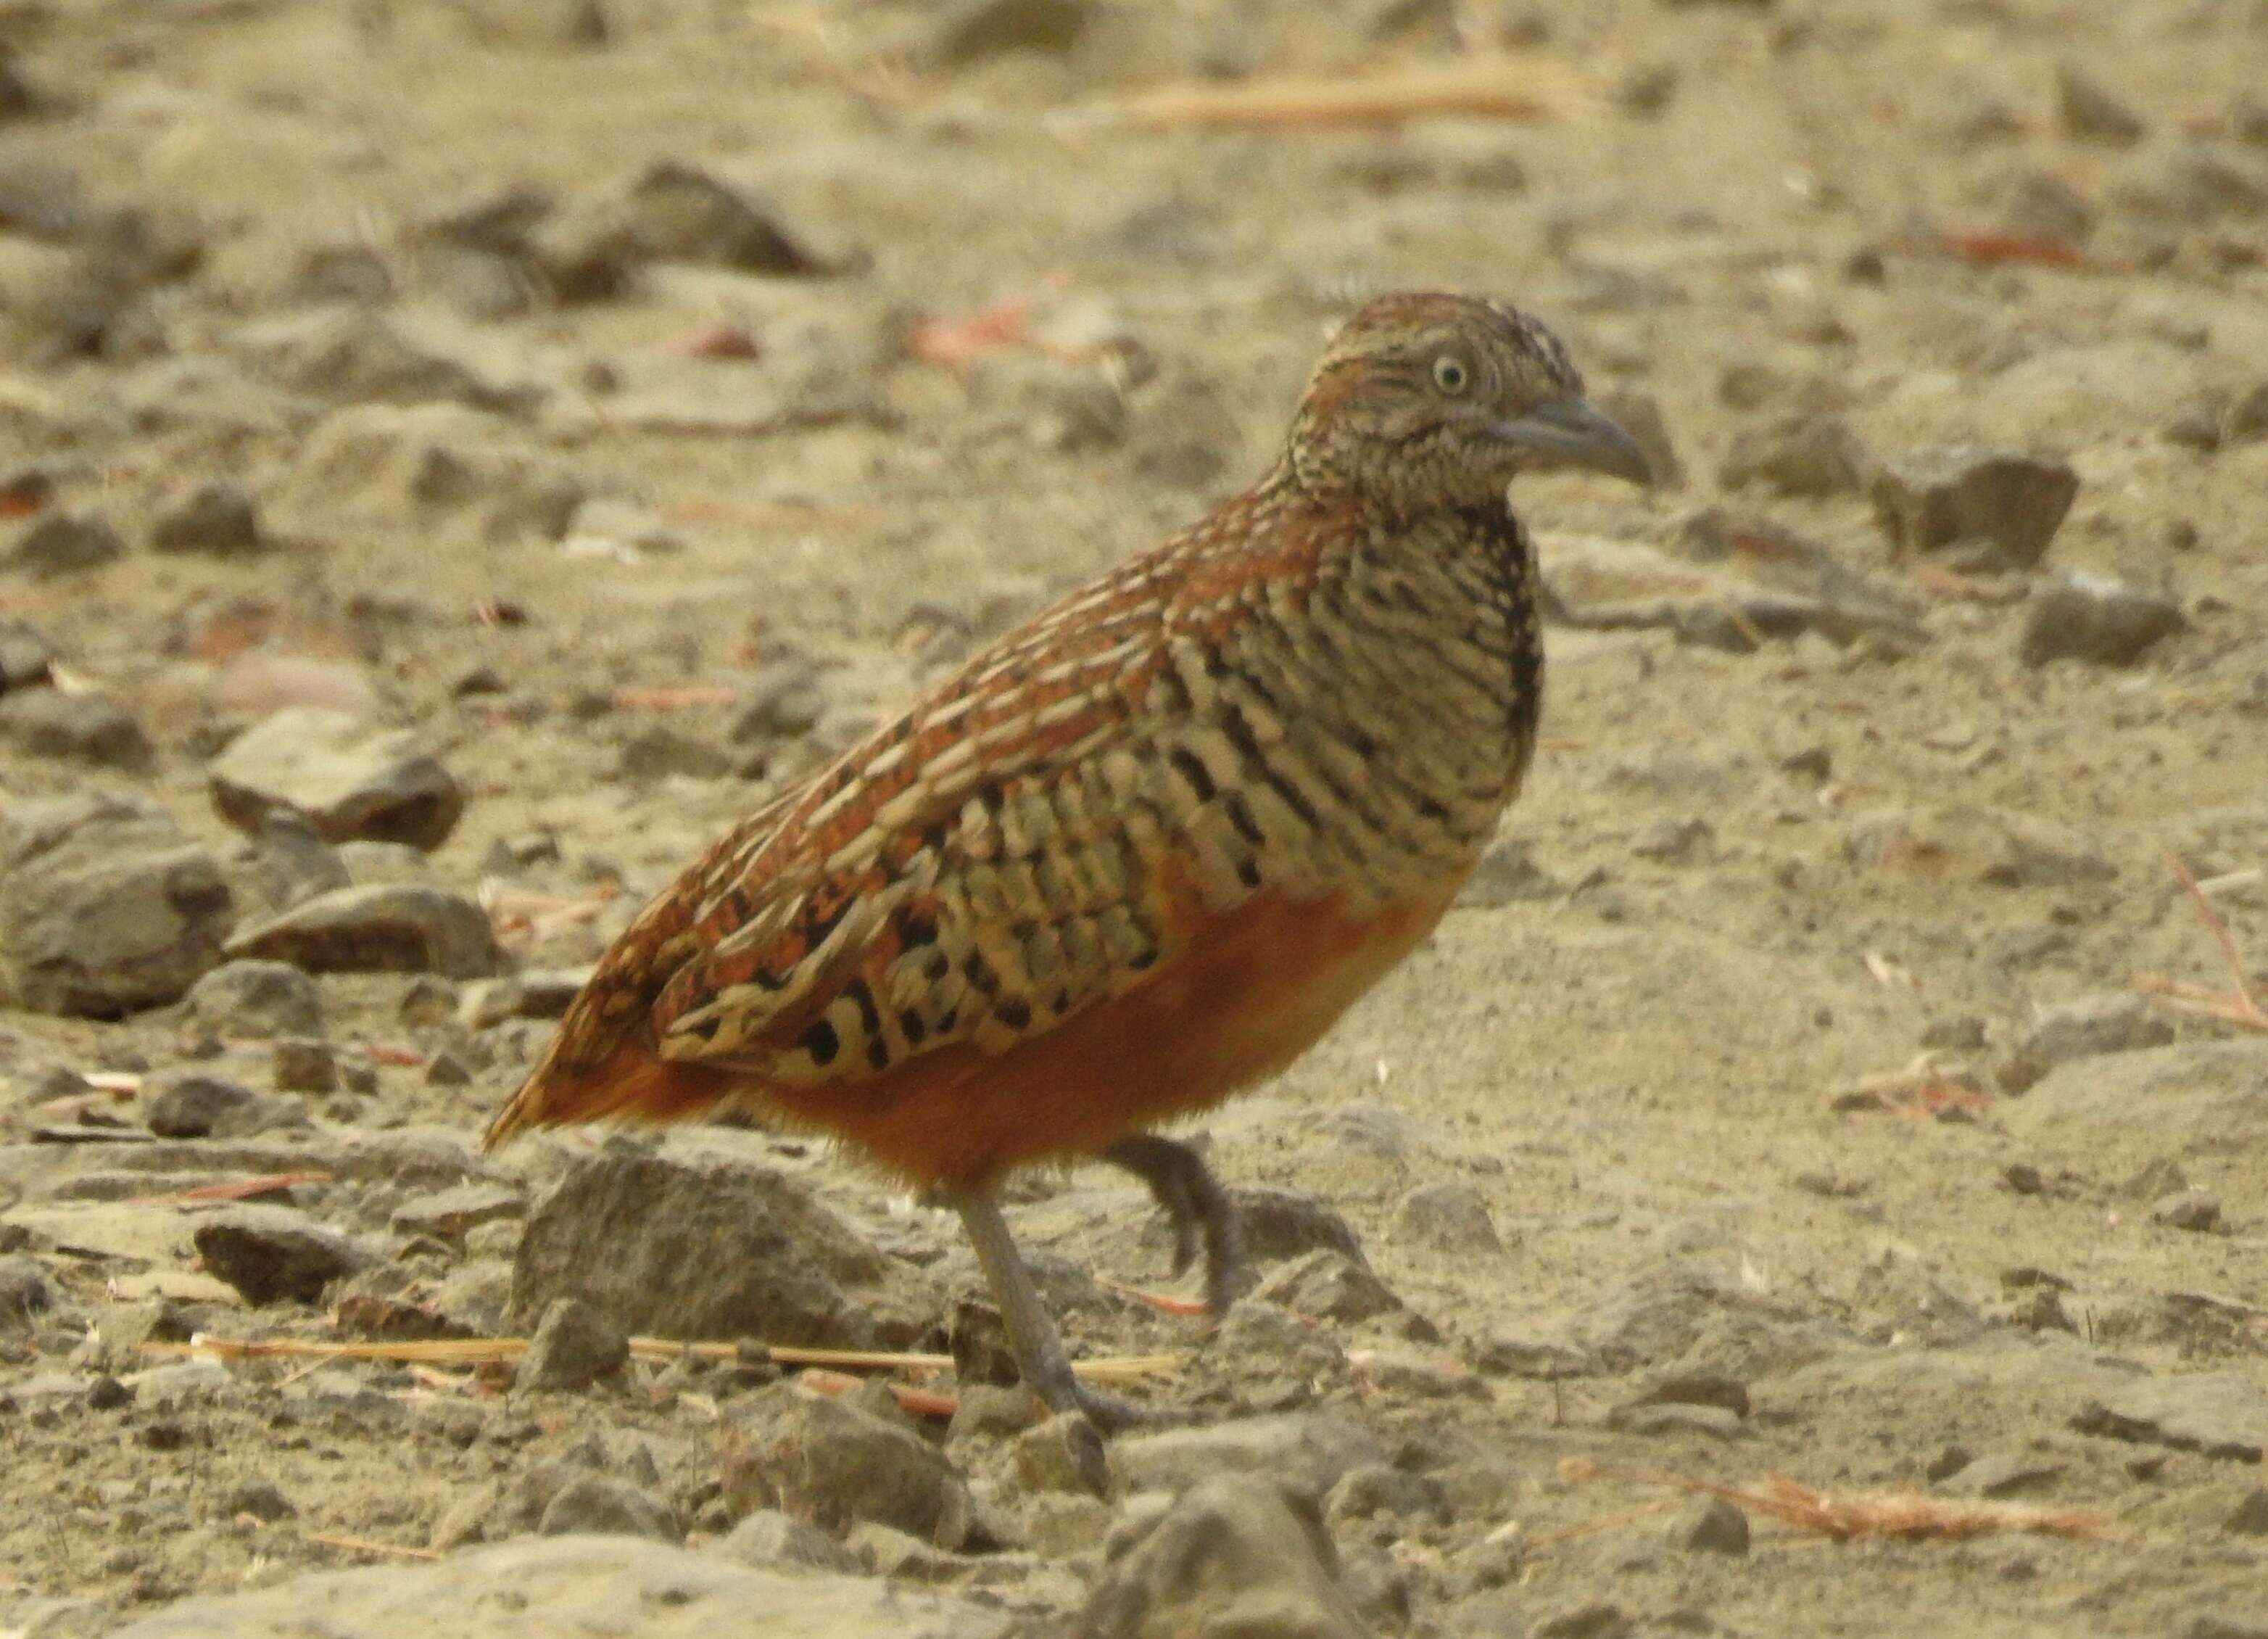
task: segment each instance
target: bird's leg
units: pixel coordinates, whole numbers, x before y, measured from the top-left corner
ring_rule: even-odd
[[[961,1218],[993,1296],[999,1305],[1020,1374],[1051,1412],[1082,1413],[1104,1433],[1183,1421],[1174,1413],[1137,1406],[1087,1387],[1077,1379],[1057,1330],[1044,1308],[1029,1272],[1014,1244],[997,1200],[987,1192],[954,1191],[948,1197]]]
[[[1205,1286],[1207,1311],[1216,1321],[1224,1316],[1242,1288],[1245,1271],[1241,1229],[1234,1208],[1219,1183],[1197,1152],[1186,1144],[1152,1133],[1138,1133],[1118,1140],[1101,1152],[1101,1158],[1142,1178],[1172,1222],[1174,1239],[1172,1270],[1177,1276],[1189,1267],[1201,1237],[1206,1266]]]

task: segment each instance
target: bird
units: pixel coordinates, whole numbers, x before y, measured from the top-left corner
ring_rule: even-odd
[[[1535,750],[1543,672],[1538,559],[1508,491],[1527,473],[1567,468],[1649,483],[1640,447],[1589,398],[1561,340],[1528,313],[1487,296],[1411,291],[1370,299],[1325,344],[1274,461],[1255,484],[990,643],[839,759],[747,815],[640,911],[596,965],[533,1070],[485,1133],[490,1150],[526,1129],[600,1120],[659,1123],[758,1116],[821,1133],[958,1212],[1000,1312],[1020,1377],[1051,1412],[1082,1414],[1108,1433],[1173,1414],[1111,1397],[1079,1378],[1001,1213],[1000,1185],[1020,1168],[1099,1159],[1139,1177],[1173,1225],[1177,1274],[1203,1250],[1207,1310],[1218,1318],[1240,1289],[1243,1260],[1233,1204],[1196,1148],[1156,1129],[1209,1108],[1287,1067],[1424,938],[1447,911],[1519,791]]]

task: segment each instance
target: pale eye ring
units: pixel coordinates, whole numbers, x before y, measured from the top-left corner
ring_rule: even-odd
[[[1432,369],[1432,379],[1438,390],[1447,395],[1456,395],[1464,392],[1470,383],[1470,372],[1463,362],[1453,355],[1445,354],[1435,358]]]

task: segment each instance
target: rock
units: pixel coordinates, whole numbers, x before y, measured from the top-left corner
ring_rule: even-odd
[[[320,992],[306,973],[286,963],[242,959],[226,963],[202,977],[188,992],[183,1008],[187,1021],[215,1038],[261,1040],[284,1037],[320,1037],[324,1032]]]
[[[2237,1504],[2223,1520],[2222,1528],[2231,1535],[2268,1537],[2268,1487],[2255,1486]]]
[[[85,572],[114,562],[124,555],[126,546],[114,529],[99,517],[49,513],[33,520],[17,535],[4,558],[4,566],[44,580]]]
[[[40,1260],[24,1252],[0,1253],[0,1333],[27,1331],[33,1318],[55,1310],[62,1292]]]
[[[1451,1252],[1496,1252],[1502,1246],[1481,1191],[1469,1184],[1451,1182],[1423,1186],[1405,1196],[1395,1210],[1396,1235]]]
[[[1732,491],[1758,484],[1781,495],[1814,498],[1857,493],[1864,486],[1869,461],[1863,446],[1847,425],[1837,417],[1798,413],[1760,427],[1742,428],[1719,469],[1720,485]]]
[[[233,917],[232,899],[212,854],[186,836],[166,811],[151,801],[107,795],[77,794],[60,798],[19,800],[0,815],[0,1000],[32,1011],[107,1017],[172,1002],[219,961]]]
[[[619,1371],[630,1358],[628,1336],[608,1323],[593,1306],[571,1296],[554,1299],[545,1309],[520,1364],[515,1387],[576,1392]],[[569,1524],[560,1530],[602,1529],[590,1525]]]
[[[1631,839],[1631,851],[1635,856],[1663,863],[1675,863],[1688,859],[1713,840],[1714,831],[1706,821],[1697,816],[1667,817],[1651,823]]]
[[[233,741],[210,768],[210,791],[217,811],[238,829],[255,833],[266,815],[280,808],[302,815],[323,839],[335,844],[352,839],[386,840],[431,851],[446,839],[464,808],[464,793],[439,762],[415,749],[407,733],[373,733],[350,714],[310,705],[277,711]]]
[[[1334,1251],[1318,1250],[1281,1266],[1260,1283],[1253,1296],[1298,1312],[1354,1324],[1403,1307],[1399,1300],[1366,1265]]]
[[[525,1201],[517,1192],[496,1184],[478,1180],[409,1198],[394,1208],[389,1218],[389,1225],[399,1233],[459,1242],[484,1224],[520,1220],[525,1216]]]
[[[269,1524],[296,1517],[298,1510],[273,1481],[254,1479],[240,1481],[231,1488],[220,1509],[224,1517],[233,1519],[245,1515]]]
[[[1738,1557],[1749,1553],[1750,1530],[1746,1512],[1726,1498],[1712,1496],[1695,1500],[1673,1517],[1667,1533],[1670,1546],[1687,1552],[1716,1554]]]
[[[2183,1231],[2204,1233],[2213,1231],[2220,1225],[2221,1210],[2218,1198],[2208,1192],[2192,1189],[2176,1192],[2158,1199],[2151,1207],[2152,1221]]]
[[[1497,909],[1521,901],[1547,900],[1560,897],[1565,887],[1534,863],[1528,844],[1516,838],[1498,838],[1486,847],[1455,901],[1458,908]]]
[[[2140,1050],[2169,1043],[2175,1036],[2171,1025],[2136,992],[2119,992],[2088,997],[2038,1009],[2016,1047],[2019,1056],[2043,1068],[2078,1059]]]
[[[642,784],[674,777],[704,779],[722,779],[733,772],[736,761],[720,749],[690,735],[666,727],[653,727],[641,730],[622,744],[617,755],[616,772],[620,778]]]
[[[2202,141],[2183,141],[2161,147],[2155,145],[2139,151],[2117,189],[2118,202],[2135,213],[2181,226],[2201,228],[2229,217],[2253,217],[2268,210],[2268,166],[2248,156]]]
[[[1535,1639],[1624,1639],[1635,1630],[1629,1618],[1619,1607],[1609,1602],[1579,1600],[1550,1609],[1538,1614],[1531,1631]]]
[[[674,1542],[681,1536],[668,1504],[641,1487],[601,1474],[585,1474],[571,1479],[556,1492],[544,1510],[536,1527],[539,1535],[549,1537],[589,1534],[633,1536],[660,1542]]]
[[[2060,659],[2074,659],[2108,667],[2135,663],[2158,641],[2184,629],[2188,624],[2172,599],[2102,576],[2070,572],[2051,585],[2035,593],[2029,603],[2018,653],[2023,664],[2036,668]]]
[[[666,159],[650,167],[632,188],[628,199],[628,229],[639,253],[654,260],[698,262],[771,275],[806,275],[834,270],[779,222],[769,205],[690,164]]]
[[[1966,1461],[1939,1478],[1948,1495],[1999,1501],[2040,1491],[2063,1472],[2063,1465],[2030,1457],[2002,1453],[1988,1455]]]
[[[752,1629],[836,1639],[1011,1639],[1022,1620],[1009,1610],[915,1586],[814,1571],[777,1572],[748,1569],[726,1556],[622,1535],[528,1538],[453,1554],[438,1561],[300,1576],[257,1591],[195,1598],[159,1608],[114,1631],[114,1639],[299,1639],[316,1628],[328,1639],[397,1639],[405,1633],[446,1633],[448,1639],[530,1639],[530,1635],[634,1634],[640,1639],[706,1639]]]
[[[1313,1509],[1295,1506],[1276,1487],[1257,1477],[1211,1479],[1188,1490],[1156,1517],[1113,1533],[1103,1572],[1076,1627],[1083,1639],[1365,1639],[1369,1631],[1338,1582],[1338,1557]]]
[[[2056,118],[2064,133],[2077,139],[2122,147],[2132,146],[2146,135],[2146,127],[2138,115],[2072,63],[2058,63],[2055,76]]]
[[[115,702],[99,695],[67,695],[51,687],[13,690],[0,699],[0,742],[25,753],[134,772],[147,772],[155,761],[151,746],[135,720]]]
[[[454,9],[477,40],[490,48],[582,49],[603,46],[610,39],[606,12],[599,0],[458,0]]]
[[[375,1255],[356,1240],[292,1207],[253,1205],[235,1207],[198,1222],[191,1238],[204,1268],[235,1288],[254,1307],[278,1302],[317,1303],[330,1282],[359,1272],[375,1261]]]
[[[951,0],[940,9],[928,55],[939,66],[957,65],[1012,51],[1065,52],[1077,44],[1087,27],[1089,0]]]
[[[2076,495],[2080,481],[2069,463],[1977,446],[1962,445],[1917,450],[1875,470],[1868,490],[1878,522],[1898,554],[1921,554],[1963,543],[1981,543],[1993,550],[2002,568],[2025,571],[2037,565]]]
[[[1319,1198],[1303,1192],[1270,1187],[1247,1187],[1227,1192],[1242,1230],[1246,1255],[1257,1263],[1297,1258],[1316,1250],[1332,1251],[1358,1262],[1364,1257],[1355,1232],[1338,1211]]]
[[[2268,439],[2268,380],[2232,399],[2222,412],[2218,431],[2218,445],[2235,447]]]
[[[159,553],[193,553],[220,557],[239,556],[258,552],[263,544],[254,499],[242,485],[226,477],[207,480],[177,504],[160,513],[152,523],[149,537],[150,549]]]
[[[740,708],[730,730],[730,737],[736,745],[774,739],[796,739],[812,732],[824,716],[828,703],[826,690],[818,674],[806,665],[783,663],[765,668],[742,694]]]
[[[262,1095],[237,1082],[194,1070],[176,1068],[155,1073],[144,1082],[144,1121],[162,1139],[241,1138],[278,1126],[304,1122],[304,1118],[294,1104]]]
[[[764,1509],[747,1515],[717,1544],[719,1550],[740,1563],[761,1569],[812,1569],[838,1573],[856,1573],[860,1568],[858,1559],[818,1527],[777,1509]]]
[[[1319,1501],[1351,1469],[1388,1461],[1389,1455],[1375,1436],[1360,1425],[1332,1413],[1305,1413],[1244,1418],[1218,1425],[1123,1435],[1108,1448],[1112,1470],[1124,1493],[1149,1490],[1178,1493],[1224,1474],[1265,1478],[1297,1497]]]
[[[2095,211],[2083,195],[2055,173],[2025,168],[2008,174],[1995,190],[2001,226],[2012,236],[2074,248],[2084,245],[2095,226]]]
[[[2002,888],[2062,887],[2116,878],[2117,867],[2085,838],[2051,821],[2034,816],[1957,804],[1935,808],[1886,810],[1862,816],[1846,832],[1845,852],[1852,861],[1920,880],[1964,880]]]
[[[285,962],[315,973],[389,971],[438,973],[446,977],[468,978],[492,975],[507,963],[487,916],[477,905],[453,894],[429,887],[380,885],[335,890],[315,896],[245,928],[225,946],[231,957],[259,957]]]
[[[582,475],[556,454],[537,446],[521,430],[460,404],[442,402],[401,406],[381,403],[353,406],[326,417],[314,431],[290,481],[302,505],[372,521],[397,519],[406,510],[422,528],[452,540],[504,545],[531,539],[556,542],[563,535],[588,489]]]
[[[1010,1445],[1010,1467],[1020,1484],[1027,1490],[1073,1492],[1107,1498],[1110,1489],[1110,1472],[1102,1440],[1093,1421],[1073,1412],[1054,1415],[1017,1435]]]
[[[2021,1138],[2086,1148],[2133,1166],[2148,1155],[2135,1154],[2134,1111],[2149,1111],[2148,1141],[2160,1154],[2257,1153],[2268,1110],[2268,1042],[2238,1041],[2184,1043],[2069,1063],[2053,1069],[2021,1099],[2005,1105],[2001,1119]],[[2175,1169],[2153,1167],[2139,1196],[2146,1201],[2187,1186]]]
[[[737,1513],[773,1508],[837,1533],[857,1522],[877,1522],[947,1549],[959,1548],[971,1525],[970,1502],[960,1479],[946,1458],[902,1421],[888,1421],[840,1401],[812,1396],[790,1384],[763,1391],[746,1410],[737,1407],[733,1436],[727,1443],[723,1480],[727,1498]]]
[[[19,689],[47,685],[52,682],[53,651],[37,631],[21,621],[0,618],[0,697]]]
[[[802,1184],[770,1167],[728,1159],[638,1152],[623,1145],[579,1158],[532,1207],[514,1264],[511,1313],[524,1325],[559,1296],[579,1296],[624,1333],[702,1339],[751,1337],[773,1344],[852,1347],[902,1347],[927,1323],[925,1307],[899,1296],[887,1260],[854,1234]],[[605,1259],[593,1259],[591,1248],[607,1247]]]
[[[243,325],[238,337],[261,369],[278,385],[302,395],[334,402],[417,405],[442,401],[506,414],[529,407],[530,392],[490,380],[428,342],[402,322],[364,306],[331,306]]]
[[[2080,1432],[2202,1453],[2205,1457],[2258,1464],[2268,1448],[2268,1393],[2242,1374],[2224,1372],[2142,1379],[2088,1403],[2071,1421]]]
[[[279,1092],[325,1095],[334,1091],[338,1079],[336,1059],[328,1043],[301,1037],[277,1038],[271,1052],[270,1068],[273,1083]]]

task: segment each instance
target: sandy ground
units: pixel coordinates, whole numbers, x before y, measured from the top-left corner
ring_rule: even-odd
[[[416,873],[460,894],[497,882],[537,910],[505,942],[530,969],[574,966],[708,837],[990,633],[1233,491],[1265,461],[1321,338],[1364,293],[1408,285],[1487,290],[1546,314],[1603,395],[1652,402],[1685,476],[1645,496],[1584,477],[1534,482],[1517,498],[1579,620],[1553,629],[1544,753],[1471,902],[1282,1081],[1203,1123],[1225,1178],[1310,1192],[1344,1213],[1408,1320],[1330,1328],[1405,1365],[1326,1389],[1449,1488],[1447,1517],[1336,1519],[1379,1631],[2197,1635],[2268,1626],[2260,1440],[2268,1426],[2268,1036],[2132,999],[2148,975],[2228,993],[2235,979],[2169,857],[2187,862],[2268,993],[2268,11],[2250,4],[1307,5],[1235,0],[1026,8],[1083,20],[1065,46],[956,49],[944,6],[601,4],[605,39],[579,44],[563,4],[104,4],[0,7],[35,108],[0,127],[0,452],[129,548],[86,573],[0,572],[0,613],[42,633],[71,689],[117,701],[155,749],[138,772],[0,745],[0,805],[99,788],[152,797],[220,856],[250,921],[256,860],[208,801],[210,760],[270,703],[313,692],[412,731],[465,787],[464,817]],[[644,1437],[688,1528],[714,1532],[714,1432],[635,1386],[535,1405],[372,1372],[372,1392],[460,1399],[495,1428],[470,1444],[403,1437],[383,1420],[283,1418],[288,1371],[247,1365],[210,1403],[89,1410],[102,1326],[124,1277],[195,1272],[187,1209],[172,1242],[75,1256],[53,1217],[110,1158],[32,1139],[76,1094],[52,1072],[163,1072],[200,1034],[175,1008],[105,1021],[0,1012],[1,1200],[56,1303],[0,1333],[0,1441],[21,1506],[0,1510],[0,1632],[93,1634],[168,1600],[375,1559],[322,1537],[420,1549],[463,1497],[600,1427]],[[374,1079],[312,1110],[326,1132],[478,1126],[516,1082],[543,1026],[431,1019],[432,981],[398,975],[320,978],[328,1040]],[[1904,635],[1802,635],[1743,653],[1579,616],[1602,580],[1626,609],[1680,597],[1707,508],[1777,526],[1897,602]],[[1507,50],[1542,118],[1434,117],[1389,129],[1138,129],[1108,110],[1160,85],[1233,89],[1363,64],[1437,69]],[[1896,554],[1865,491],[1876,465],[1968,440],[2068,461],[2079,494],[2034,573]],[[2100,1533],[1830,1544],[1756,1513],[1744,1556],[1680,1547],[1668,1474],[1753,1488],[1774,1473],[1836,1495],[1919,1488],[2102,1515]],[[570,300],[556,250],[663,160],[755,189],[819,267],[788,276],[646,256],[619,294]],[[2072,571],[2115,577],[2178,609],[2182,628],[2119,666],[2019,657],[2043,590]],[[1081,1172],[1026,1191],[1025,1235],[1099,1275],[1154,1281],[1163,1244],[1114,1179]],[[269,550],[244,557],[151,551],[151,524],[215,476],[254,497]],[[2089,1414],[2132,1388],[2207,1378],[2234,1433],[2218,1443]],[[932,1259],[955,1243],[845,1161],[797,1156],[832,1200]],[[1833,417],[1854,443],[1848,476],[1739,484],[1727,458]],[[295,1190],[318,1216],[374,1230],[415,1185],[387,1177]],[[1680,1372],[1744,1389],[1734,1417],[1633,1417],[1630,1405]],[[320,1306],[258,1314],[192,1284],[183,1312],[213,1333],[324,1332]],[[1193,1331],[1121,1303],[1075,1325],[1095,1347],[1189,1346]],[[2093,999],[2117,1023],[2070,1051],[2036,1039],[2042,1015]],[[932,321],[991,313],[1021,330],[960,362]],[[423,365],[388,386],[351,322],[384,321]],[[814,707],[782,734],[733,732],[787,677]],[[466,223],[518,188],[552,201],[527,235]],[[260,1477],[297,1511],[264,1528],[229,1503]],[[1035,1621],[1073,1608],[1075,1575],[1024,1585]],[[578,1142],[507,1155],[499,1177],[542,1180]],[[1770,553],[1699,571],[1763,585]],[[257,1170],[218,1157],[158,1191]],[[230,1048],[230,1074],[267,1086],[258,1051]],[[131,255],[99,218],[144,213]],[[1452,1185],[1450,1222],[1405,1203]],[[2067,70],[2117,105],[2091,117]]]

